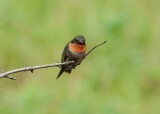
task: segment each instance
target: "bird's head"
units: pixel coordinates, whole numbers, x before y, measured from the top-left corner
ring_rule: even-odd
[[[76,43],[80,45],[85,45],[85,37],[81,35],[77,35],[71,42],[72,43]]]

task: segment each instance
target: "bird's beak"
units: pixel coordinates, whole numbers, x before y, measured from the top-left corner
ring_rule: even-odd
[[[81,40],[79,41],[81,44],[85,44],[85,42]]]
[[[80,41],[81,44],[85,45],[85,42],[84,41]]]
[[[81,41],[79,42],[82,44],[85,42]]]

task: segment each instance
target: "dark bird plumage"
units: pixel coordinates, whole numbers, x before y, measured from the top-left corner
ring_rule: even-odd
[[[86,50],[85,37],[81,35],[79,35],[77,36],[66,45],[63,51],[61,59],[61,62],[72,61],[74,61],[74,63],[69,64],[61,66],[61,69],[57,77],[57,79],[61,76],[63,72],[71,73],[72,69],[74,69],[76,66],[81,64],[82,60],[85,58]]]

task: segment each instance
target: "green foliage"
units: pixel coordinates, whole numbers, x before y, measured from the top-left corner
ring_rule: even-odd
[[[160,58],[159,46],[160,42],[159,34],[160,18],[159,16],[160,4],[159,0],[145,1],[140,1],[136,0],[132,1],[128,0],[119,1],[115,0],[110,1],[94,0],[84,1],[86,0],[67,0],[62,1],[54,0],[0,0],[0,68],[2,68],[6,71],[22,67],[42,64],[53,63],[60,61],[62,51],[67,42],[80,33],[86,37],[87,47],[88,50],[94,46],[106,40],[109,42],[93,51],[83,62],[83,63],[74,70],[71,75],[65,73],[60,79],[56,80],[59,68],[53,68],[38,70],[33,73],[20,73],[12,75],[16,77],[17,81],[12,81],[8,79],[0,79],[0,113],[3,114],[160,114],[159,105],[160,107]]]

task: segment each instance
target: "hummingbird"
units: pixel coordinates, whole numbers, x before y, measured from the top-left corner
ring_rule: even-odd
[[[86,50],[85,37],[81,35],[77,35],[76,37],[69,42],[68,42],[63,51],[61,58],[61,62],[74,61],[74,63],[71,63],[66,65],[62,65],[61,68],[61,69],[57,77],[57,79],[61,76],[63,72],[66,72],[70,74],[72,70],[72,69],[76,68],[76,66],[81,64],[82,60],[86,57]]]

